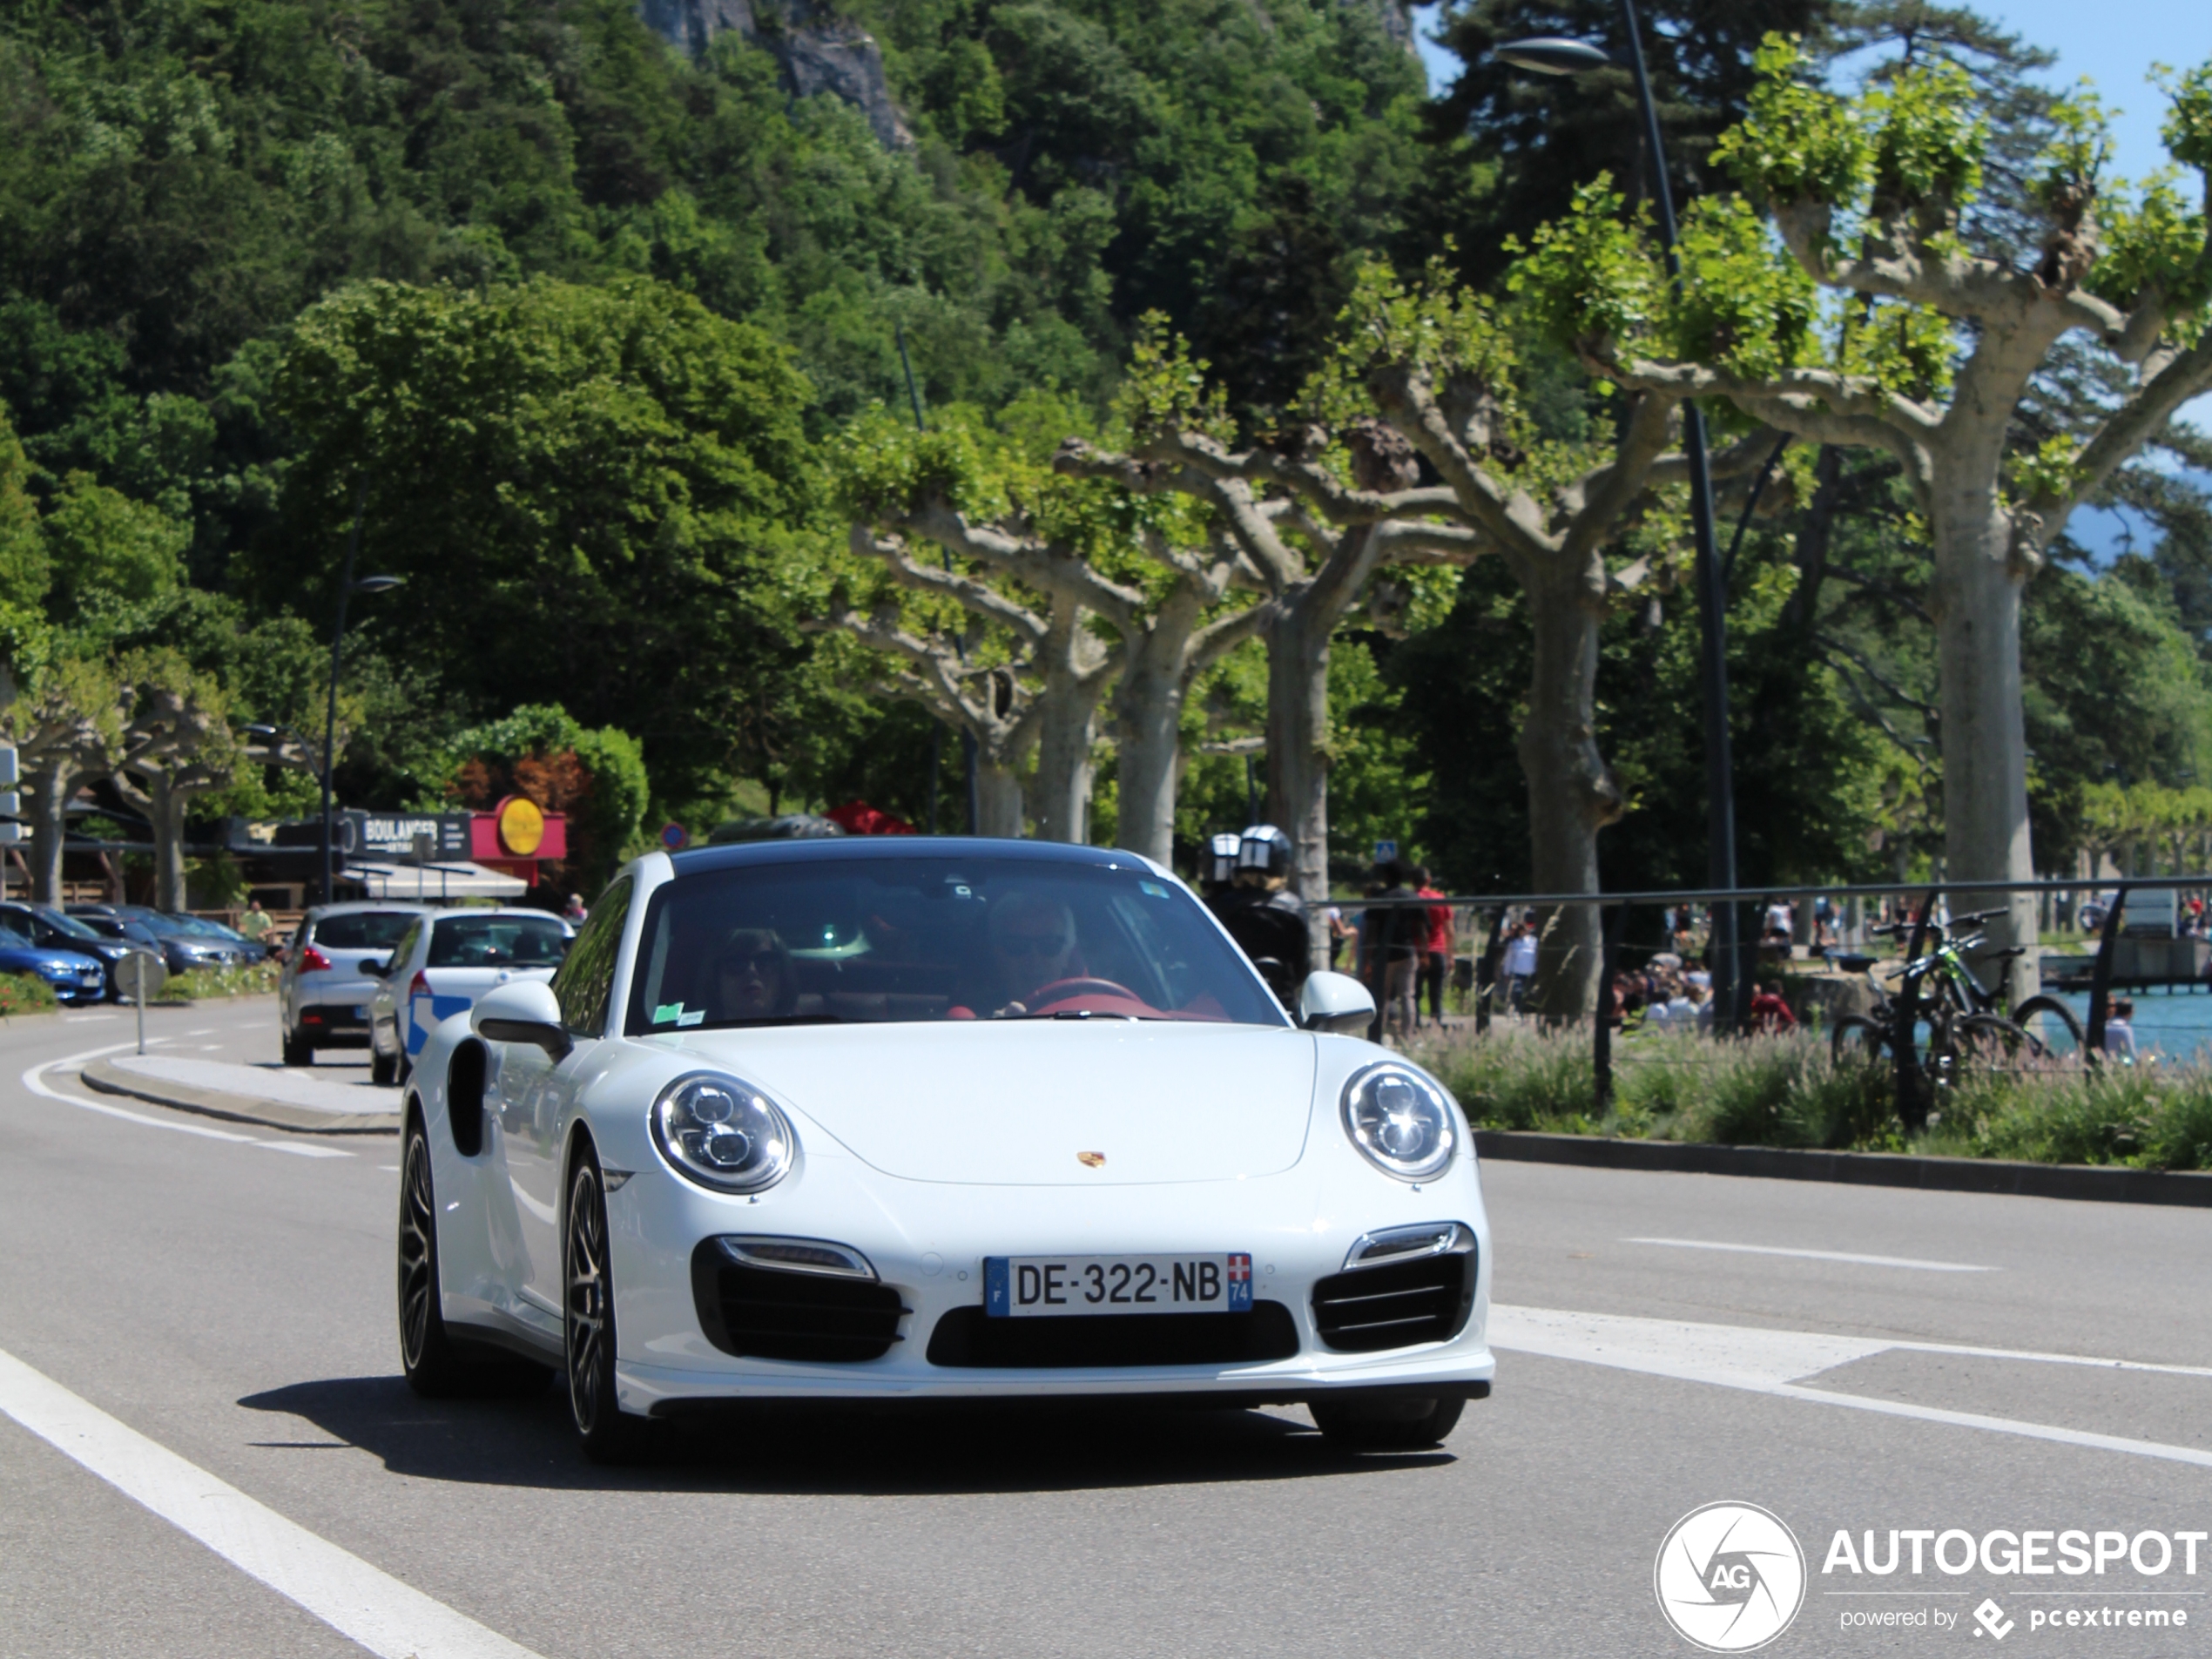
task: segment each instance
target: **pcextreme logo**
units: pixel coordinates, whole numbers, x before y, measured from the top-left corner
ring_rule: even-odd
[[[1703,1650],[1729,1654],[1745,1653],[1767,1646],[1788,1629],[1803,1605],[1806,1589],[1806,1561],[1795,1536],[1780,1518],[1756,1505],[1724,1501],[1704,1505],[1677,1520],[1660,1546],[1654,1567],[1654,1589],[1662,1614],[1677,1634]]]

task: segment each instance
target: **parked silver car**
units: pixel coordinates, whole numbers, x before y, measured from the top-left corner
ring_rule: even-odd
[[[428,906],[382,902],[348,902],[315,907],[302,919],[279,981],[283,1062],[287,1065],[309,1065],[318,1048],[366,1047],[369,1041],[370,1001],[379,981],[369,970],[381,965],[418,918],[435,914]]]

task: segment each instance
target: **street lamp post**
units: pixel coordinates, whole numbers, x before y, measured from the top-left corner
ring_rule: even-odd
[[[321,899],[326,905],[334,900],[333,841],[333,779],[335,708],[347,600],[354,592],[367,594],[384,591],[401,584],[405,578],[381,574],[355,579],[354,575],[365,505],[365,492],[357,504],[356,516],[349,536],[339,594],[331,656],[331,665],[321,772]]]
[[[1684,401],[1684,448],[1690,479],[1697,597],[1702,631],[1701,672],[1708,793],[1709,886],[1732,892],[1737,885],[1726,650],[1725,578],[1717,557],[1705,422],[1695,401]],[[1680,287],[1676,220],[1657,113],[1649,86],[1633,0],[1617,0],[1644,125],[1644,135],[1669,282]],[[1623,65],[1613,55],[1588,43],[1567,37],[1540,37],[1507,43],[1495,49],[1497,57],[1517,67],[1554,76]],[[1716,1028],[1731,1026],[1740,1016],[1737,906],[1727,901],[1714,907],[1711,951]]]

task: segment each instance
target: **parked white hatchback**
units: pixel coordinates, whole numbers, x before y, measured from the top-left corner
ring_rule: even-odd
[[[543,910],[470,908],[427,914],[416,919],[385,962],[371,971],[379,982],[369,1003],[372,1081],[381,1085],[405,1082],[432,1028],[441,1021],[467,1011],[489,990],[518,979],[550,981],[574,940],[569,923]]]
[[[1294,1022],[1216,921],[1171,873],[1124,851],[1005,840],[859,838],[718,846],[637,860],[602,894],[552,984],[509,982],[435,1029],[405,1098],[397,1264],[401,1360],[411,1386],[426,1393],[543,1383],[558,1366],[583,1444],[593,1457],[625,1455],[648,1419],[767,1398],[869,1400],[1151,1395],[1238,1406],[1302,1401],[1327,1435],[1363,1449],[1433,1446],[1490,1386],[1488,1233],[1469,1130],[1450,1094],[1422,1069],[1361,1038],[1373,1004],[1357,981],[1312,974]]]

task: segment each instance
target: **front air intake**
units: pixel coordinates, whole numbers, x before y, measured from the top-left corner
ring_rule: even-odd
[[[1427,1256],[1408,1262],[1341,1272],[1316,1282],[1312,1302],[1317,1333],[1325,1345],[1338,1352],[1375,1352],[1450,1339],[1465,1326],[1472,1307],[1476,1278],[1476,1254],[1472,1251]]]
[[[861,1362],[880,1359],[900,1338],[900,1318],[910,1313],[898,1291],[872,1279],[836,1277],[816,1271],[785,1271],[733,1261],[714,1239],[698,1244],[691,1261],[695,1301],[703,1332],[718,1349],[735,1356],[819,1363]]]

